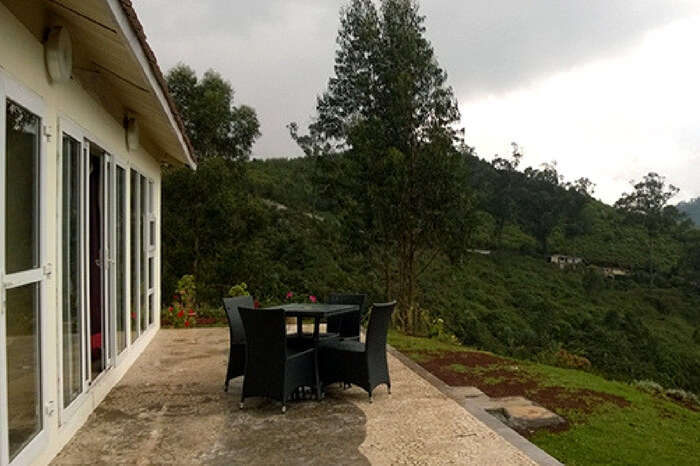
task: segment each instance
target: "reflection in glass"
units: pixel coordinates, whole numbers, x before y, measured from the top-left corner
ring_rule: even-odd
[[[38,267],[38,227],[39,151],[40,119],[32,113],[8,99],[6,107],[6,217],[9,221],[5,222],[6,247],[6,273],[14,273]]]
[[[116,322],[117,344],[117,352],[120,353],[126,348],[126,263],[125,259],[126,221],[125,215],[126,203],[126,174],[123,168],[117,166],[116,177],[116,241],[115,250],[116,284]]]
[[[6,290],[6,320],[7,330],[6,347],[7,369],[7,391],[8,401],[7,405],[10,459],[17,455],[42,429],[41,409],[40,348],[38,283]]]
[[[63,403],[66,408],[82,391],[81,335],[82,331],[81,308],[81,273],[80,268],[81,244],[80,211],[81,213],[80,168],[81,144],[70,136],[63,134],[62,212],[62,347],[63,369]]]
[[[131,341],[134,342],[139,335],[139,256],[140,236],[139,217],[140,219],[139,206],[139,176],[135,170],[131,170],[130,175],[130,184],[131,188],[130,201],[130,263],[131,285],[130,305]]]
[[[104,207],[108,204],[108,200],[104,199],[105,189],[105,180],[103,170],[103,164],[105,152],[96,145],[90,143],[88,187],[89,201],[88,205],[89,213],[89,243],[89,262],[89,316],[90,370],[91,380],[95,380],[100,373],[105,369],[107,355],[106,350],[104,296],[108,294],[108,281],[103,280],[105,239],[104,234]]]
[[[140,249],[140,267],[141,271],[140,284],[141,302],[140,300],[141,320],[141,327],[143,331],[148,328],[149,318],[147,294],[148,282],[148,265],[146,251],[148,242],[147,237],[147,223],[144,219],[148,208],[148,194],[147,181],[144,176],[140,176],[141,194],[141,205],[140,218],[141,222],[140,227],[140,232],[142,240],[142,246]]]

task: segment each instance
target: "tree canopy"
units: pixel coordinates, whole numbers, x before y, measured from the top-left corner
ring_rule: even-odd
[[[179,64],[167,72],[166,79],[170,91],[180,111],[187,135],[192,143],[196,155],[199,161],[209,157],[218,156],[232,160],[245,159],[249,156],[254,142],[260,135],[260,127],[255,110],[247,105],[234,106],[234,91],[230,83],[224,80],[219,73],[212,70],[206,71],[201,79],[197,78],[195,71],[187,65]]]
[[[399,300],[398,323],[410,330],[415,326],[416,293],[415,280],[423,268],[429,265],[431,255],[448,241],[450,232],[462,227],[452,221],[464,219],[463,210],[468,204],[468,194],[460,178],[464,173],[464,159],[456,147],[461,135],[453,126],[460,119],[457,103],[444,71],[437,62],[432,46],[425,36],[424,17],[420,15],[417,2],[407,0],[382,0],[378,9],[371,0],[354,0],[341,14],[335,61],[335,74],[329,80],[327,90],[318,98],[316,118],[309,128],[309,135],[300,137],[292,125],[292,134],[308,154],[317,157],[324,168],[320,173],[320,186],[332,187],[327,194],[345,202],[347,230],[361,246],[374,251],[377,265],[382,270],[387,298],[396,296]]]

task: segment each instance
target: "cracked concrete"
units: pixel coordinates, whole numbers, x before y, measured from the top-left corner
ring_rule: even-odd
[[[261,399],[246,399],[246,410],[238,410],[242,377],[234,380],[228,393],[222,392],[228,346],[228,331],[224,327],[187,330],[161,330],[149,347],[53,462],[59,464],[359,464],[535,464],[525,454],[390,354],[389,361],[393,395],[388,395],[384,385],[375,390],[375,403],[369,403],[365,392],[357,388],[346,390],[332,388],[324,400],[292,402],[286,414],[281,414],[279,403]]]

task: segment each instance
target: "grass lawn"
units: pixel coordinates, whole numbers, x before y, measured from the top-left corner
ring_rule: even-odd
[[[585,371],[555,367],[507,358],[431,339],[406,336],[396,332],[390,332],[389,343],[410,357],[450,385],[475,385],[490,396],[522,395],[544,406],[568,420],[566,428],[553,431],[522,432],[535,444],[566,464],[645,464],[700,465],[700,413],[667,399],[656,397],[625,383],[607,380],[597,375]]]

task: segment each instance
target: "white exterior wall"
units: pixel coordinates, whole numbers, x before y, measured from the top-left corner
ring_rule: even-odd
[[[41,265],[51,264],[53,272],[46,281],[43,289],[41,311],[43,339],[43,385],[44,404],[53,401],[54,413],[44,417],[44,425],[48,435],[48,442],[41,455],[34,460],[35,464],[46,464],[57,454],[114,386],[152,339],[160,326],[160,233],[161,179],[159,163],[144,150],[129,151],[126,146],[125,133],[122,125],[108,114],[96,99],[89,95],[75,79],[63,84],[50,84],[45,67],[43,46],[0,2],[0,81],[10,79],[41,99],[46,112],[41,116],[43,124],[48,126],[50,137],[43,139],[44,149],[42,160],[43,182],[40,188],[43,202],[40,223],[42,232],[41,253]],[[82,128],[87,138],[100,145],[105,151],[118,157],[154,182],[154,210],[156,217],[156,246],[154,274],[154,324],[116,360],[116,367],[109,368],[79,400],[80,405],[73,415],[59,426],[59,361],[61,354],[60,328],[61,300],[59,285],[61,266],[59,235],[61,212],[57,201],[60,197],[61,187],[58,183],[61,136],[58,118],[67,117]],[[127,291],[130,286],[129,248],[127,247]],[[127,200],[127,221],[129,217],[130,204]]]

